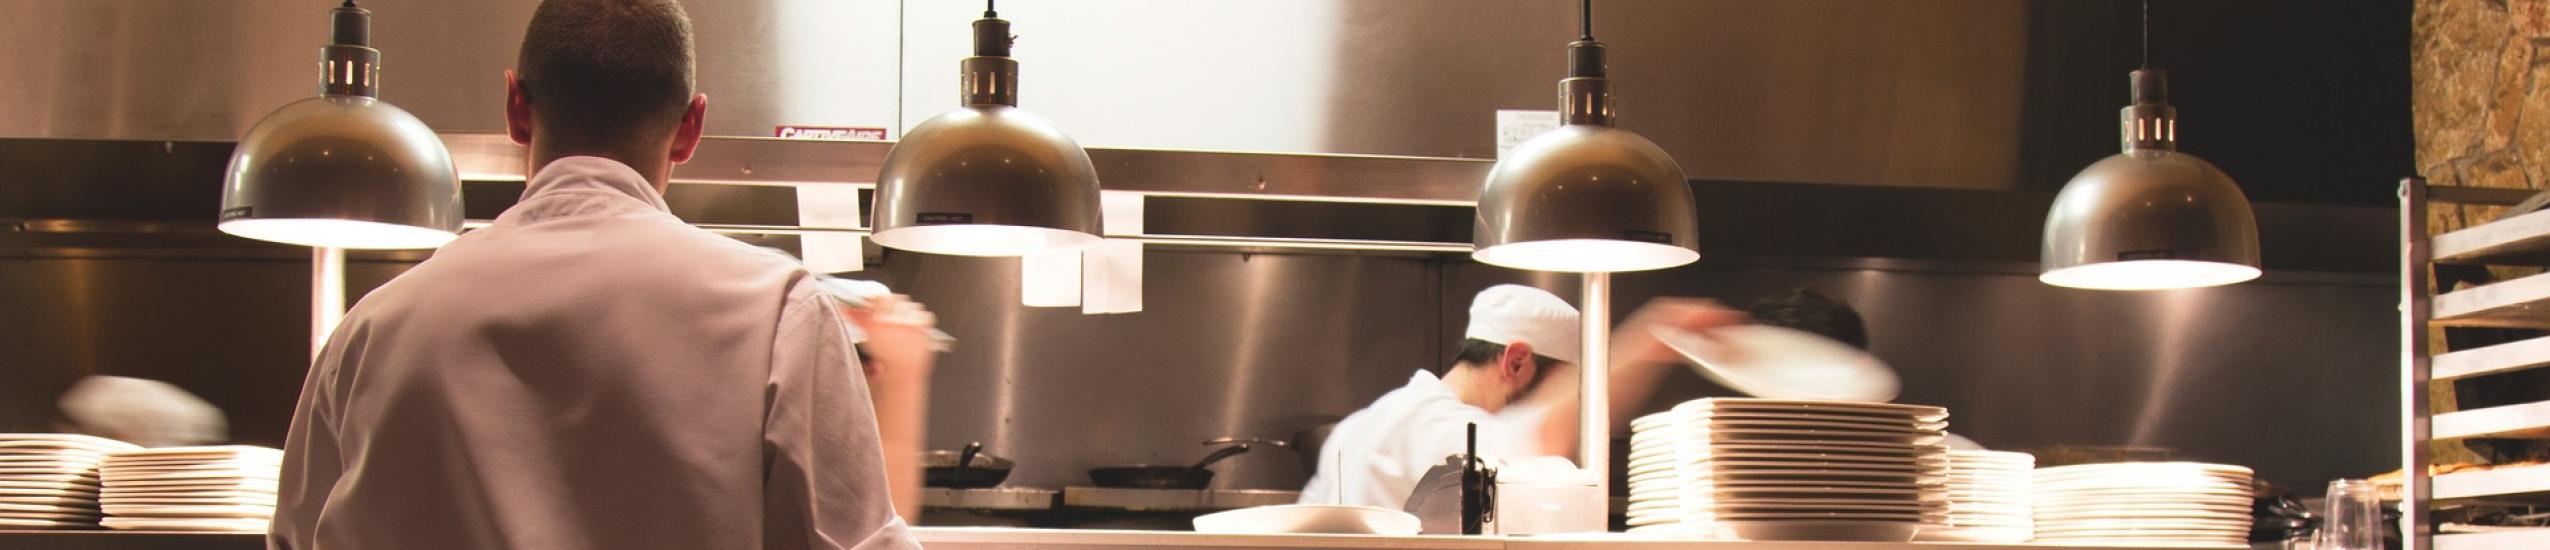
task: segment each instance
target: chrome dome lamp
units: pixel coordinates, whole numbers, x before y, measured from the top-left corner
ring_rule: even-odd
[[[1473,259],[1487,264],[1526,270],[1582,273],[1579,305],[1583,364],[1595,367],[1578,369],[1580,411],[1608,411],[1611,274],[1615,272],[1664,269],[1696,262],[1696,207],[1689,182],[1677,163],[1657,145],[1637,133],[1613,127],[1614,106],[1606,74],[1603,44],[1593,39],[1591,0],[1580,0],[1580,37],[1569,45],[1569,76],[1559,82],[1563,125],[1520,143],[1494,166],[1484,182],[1476,209]],[[1579,414],[1577,464],[1594,472],[1596,480],[1608,480],[1610,429],[1608,413]],[[1598,481],[1597,493],[1607,494],[1609,481]]]
[[[1673,158],[1645,137],[1613,126],[1614,105],[1607,79],[1603,45],[1592,38],[1589,0],[1585,0],[1581,37],[1569,45],[1569,77],[1559,82],[1564,125],[1522,142],[1496,164],[1487,177],[1476,210],[1473,259],[1488,264],[1524,270],[1597,273],[1662,269],[1696,262],[1696,209],[1687,178]]]
[[[882,246],[928,253],[974,256],[1014,256],[1083,250],[1101,242],[1100,183],[1084,149],[1050,122],[1017,107],[1017,62],[1010,57],[1009,22],[998,18],[988,4],[983,18],[973,23],[975,56],[962,59],[962,107],[927,120],[907,133],[890,151],[882,166],[874,207],[872,239]]]
[[[2054,200],[2042,234],[2040,281],[2055,286],[2103,290],[2153,290],[2220,286],[2254,279],[2261,274],[2255,219],[2245,195],[2227,174],[2200,158],[2176,150],[2174,108],[2167,103],[2166,71],[2150,68],[2150,3],[2142,2],[2141,42],[2144,67],[2130,73],[2132,103],[2120,112],[2122,152],[2093,163],[2069,181]]]
[[[236,146],[227,170],[218,227],[222,232],[254,239],[325,248],[386,249],[434,248],[453,240],[460,230],[463,216],[459,179],[448,151],[433,131],[411,114],[378,99],[379,51],[368,46],[370,12],[349,1],[333,10],[333,44],[322,48],[323,83],[320,95],[286,104],[254,125]]]
[[[2166,103],[2166,72],[2145,68],[2131,74],[2134,103],[2121,111],[2124,151],[2094,163],[2070,180],[2055,199],[2043,231],[2040,280],[2049,285],[2100,290],[2151,290],[2218,286],[2248,281],[2261,275],[2255,218],[2244,194],[2228,175],[2203,159],[2175,150],[2175,109]]]

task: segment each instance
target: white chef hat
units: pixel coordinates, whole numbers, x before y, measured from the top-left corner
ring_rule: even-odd
[[[1505,284],[1491,287],[1479,293],[1472,304],[1465,337],[1505,345],[1523,341],[1539,355],[1571,363],[1579,361],[1581,347],[1579,311],[1554,294],[1528,286]]]

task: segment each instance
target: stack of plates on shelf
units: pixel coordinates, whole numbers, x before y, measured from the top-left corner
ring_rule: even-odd
[[[1744,540],[1910,541],[1923,523],[1945,521],[1944,488],[1924,480],[1945,476],[1940,442],[1947,412],[1937,407],[1849,402],[1720,398],[1685,402],[1671,411],[1638,419],[1632,424],[1630,525],[1633,532]]]
[[[100,523],[112,529],[218,531],[265,531],[273,514],[282,451],[270,448],[245,446],[155,448],[114,453],[101,466],[103,489],[98,500],[107,517]]]
[[[1681,468],[1673,459],[1672,445],[1678,443],[1670,438],[1680,433],[1676,412],[1671,410],[1633,419],[1629,464],[1627,474],[1630,503],[1627,514],[1630,533],[1672,533],[1682,519],[1680,510]]]
[[[2029,541],[2033,536],[2033,512],[2031,504],[2032,479],[2035,457],[2027,453],[1973,450],[1951,450],[1946,452],[1946,470],[1940,484],[1946,492],[1947,512],[1941,523],[1924,527],[1918,538],[1923,541],[2009,543]]]
[[[99,464],[113,452],[140,449],[134,445],[114,440],[82,435],[60,434],[0,434],[0,529],[72,529],[93,528],[98,525]]]
[[[2094,544],[2211,545],[2246,545],[2251,526],[2252,470],[2238,466],[2183,462],[2131,462],[2054,467],[2037,470],[2034,477],[2035,542]]]

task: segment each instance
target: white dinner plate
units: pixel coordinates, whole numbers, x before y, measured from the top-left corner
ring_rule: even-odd
[[[1659,428],[1670,427],[1675,423],[1704,425],[1715,422],[1732,421],[1806,421],[1842,423],[1891,429],[1911,428],[1915,429],[1938,430],[1947,428],[1946,420],[1927,420],[1911,414],[1874,413],[1862,411],[1825,411],[1733,408],[1721,409],[1693,407],[1670,411],[1681,416],[1673,421],[1663,421],[1653,425]]]
[[[0,518],[32,520],[67,521],[93,521],[102,516],[95,508],[89,509],[70,509],[54,512],[39,512],[0,510]]]
[[[1947,526],[1945,527],[1925,527],[1918,533],[1916,541],[1926,542],[2006,544],[2024,543],[2035,537],[2031,530],[2023,528],[2003,528]]]
[[[280,457],[284,453],[279,449],[259,446],[241,445],[213,445],[209,446],[188,446],[144,448],[114,453],[115,457],[166,457],[183,456],[188,457],[201,456],[224,457],[240,456],[259,457],[267,456]]]
[[[28,474],[12,474],[0,475],[0,481],[4,481],[19,484],[73,484],[94,486],[100,484],[100,478],[92,474],[34,473]]]
[[[1751,395],[1777,399],[1833,400],[1882,402],[1894,399],[1901,386],[1894,372],[1881,361],[1861,349],[1807,332],[1763,325],[1740,325],[1715,328],[1696,333],[1658,324],[1650,329],[1657,339],[1693,363],[1704,376],[1726,386]]]
[[[83,506],[94,505],[97,501],[96,497],[91,495],[67,494],[57,494],[47,495],[24,495],[0,494],[0,503],[16,504],[64,506]]]
[[[278,481],[267,479],[208,480],[198,479],[182,479],[178,480],[144,481],[128,481],[115,484],[111,490],[145,492],[188,490],[201,491],[230,490],[240,490],[274,492],[278,487]]]
[[[40,433],[10,433],[0,435],[0,445],[21,446],[31,446],[48,445],[69,448],[93,449],[107,451],[125,451],[142,449],[137,445],[107,438],[78,434]]]
[[[1741,411],[1786,412],[1818,414],[1847,414],[1890,417],[1906,417],[1924,421],[1943,421],[1949,416],[1948,409],[1939,406],[1842,400],[1790,399],[1747,397],[1718,397],[1696,399],[1677,404],[1675,411]]]
[[[1697,431],[1744,429],[1805,429],[1896,434],[1940,435],[1941,429],[1936,427],[1926,428],[1912,424],[1894,425],[1857,422],[1798,419],[1731,419],[1713,418],[1700,423]]]
[[[259,518],[141,518],[107,517],[97,523],[110,529],[129,530],[206,531],[222,532],[263,532],[269,530],[270,520]]]
[[[1692,453],[1694,460],[1733,460],[1864,463],[1893,464],[1908,466],[1921,465],[1922,459],[1916,455],[1892,454],[1864,454],[1791,450],[1782,451],[1738,450],[1713,447]]]
[[[204,472],[218,472],[246,476],[279,473],[280,467],[266,466],[261,467],[218,464],[201,465],[121,466],[107,466],[99,470],[103,475],[111,477],[143,475],[165,473]]]
[[[1898,522],[1915,526],[1924,519],[1920,514],[1883,512],[1767,512],[1725,513],[1687,512],[1683,521],[1694,524],[1745,521],[1871,521]]]
[[[2062,472],[2081,471],[2188,471],[2242,475],[2254,475],[2254,470],[2244,466],[2228,464],[2186,461],[2142,461],[2140,462],[2115,462],[2078,464],[2059,466],[2050,466],[2042,470]]]
[[[1920,459],[1926,455],[1924,447],[1896,444],[1872,444],[1864,442],[1845,442],[1834,444],[1824,444],[1797,442],[1755,443],[1732,442],[1702,442],[1694,447],[1697,451],[1722,453],[1740,452],[1811,453],[1876,456]]]
[[[271,506],[241,505],[101,505],[101,509],[108,515],[134,517],[211,518],[267,518],[273,515],[275,509]]]
[[[278,479],[280,472],[202,471],[191,472],[156,472],[125,475],[107,475],[102,478],[107,485],[112,486],[120,483],[131,482],[165,481],[178,480],[265,480],[270,481]]]
[[[98,526],[99,521],[93,520],[69,520],[27,519],[0,517],[0,527],[15,529],[73,529],[94,528]]]
[[[0,465],[17,465],[31,463],[40,465],[61,464],[85,464],[93,466],[103,462],[103,455],[91,455],[56,453],[44,453],[42,454],[0,454]]]
[[[2029,498],[2044,508],[2085,508],[2096,509],[2113,508],[2158,509],[2199,508],[2214,509],[2249,509],[2254,501],[2252,497],[2239,496],[2183,495],[2090,495],[2055,493],[2034,493]]]
[[[1943,437],[1935,434],[1888,433],[1853,430],[1842,430],[1807,428],[1735,427],[1723,429],[1694,429],[1689,435],[1694,441],[1723,442],[1780,443],[1794,442],[1803,443],[1826,441],[1864,442],[1894,446],[1911,446],[1937,443]]]
[[[1706,538],[1754,541],[1841,541],[1910,542],[1921,526],[1917,523],[1897,521],[1806,520],[1802,521],[1715,521],[1704,524],[1673,525],[1675,532]]]
[[[1914,473],[1856,470],[1821,469],[1748,469],[1718,469],[1701,474],[1706,478],[1716,480],[1745,480],[1764,479],[1811,480],[1818,479],[1841,480],[1875,480],[1917,483],[1920,476]]]
[[[1690,465],[1699,470],[1715,473],[1808,470],[1813,471],[1843,471],[1888,472],[1912,475],[1922,471],[1917,464],[1823,461],[1729,460],[1700,459]]]
[[[13,478],[23,476],[62,475],[76,475],[96,478],[99,474],[95,466],[83,465],[53,466],[23,465],[0,465],[0,478]]]

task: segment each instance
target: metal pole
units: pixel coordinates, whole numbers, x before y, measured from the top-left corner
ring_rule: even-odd
[[[314,247],[313,252],[313,263],[311,283],[311,356],[315,359],[325,346],[331,334],[342,318],[345,308],[344,250],[340,248],[326,247]]]
[[[2427,235],[2430,203],[2427,186],[2422,178],[2403,178],[2400,191],[2401,203],[2401,341],[2400,402],[2402,478],[2401,521],[2403,550],[2425,550],[2432,547],[2429,508],[2432,495],[2428,474],[2430,429],[2429,386],[2431,379],[2431,358],[2429,352],[2431,252]]]
[[[1608,453],[1610,445],[1608,378],[1609,362],[1611,273],[1584,273],[1580,300],[1582,345],[1580,371],[1580,465],[1595,475],[1597,494],[1609,498]],[[1608,506],[1598,508],[1594,513],[1604,515],[1603,521],[1608,522]]]

